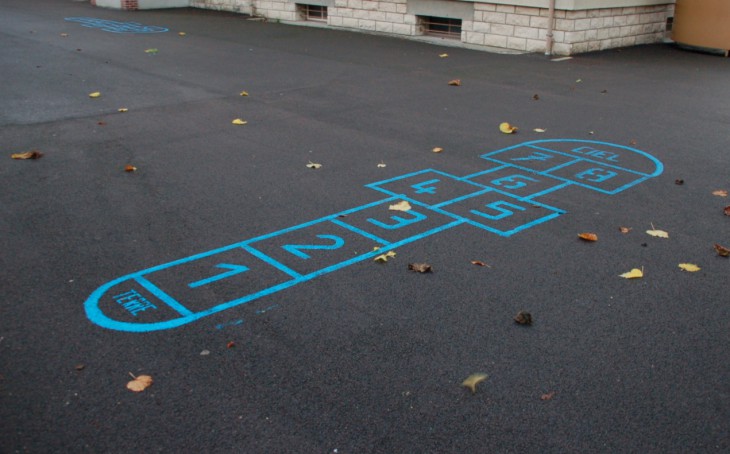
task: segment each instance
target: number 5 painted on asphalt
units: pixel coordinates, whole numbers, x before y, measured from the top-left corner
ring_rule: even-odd
[[[484,205],[487,207],[494,210],[500,214],[492,215],[476,210],[471,210],[471,213],[493,220],[499,220],[511,216],[515,212],[503,207],[508,207],[514,209],[514,210],[525,211],[525,208],[508,202],[503,201],[499,201]]]
[[[289,244],[281,246],[283,249],[305,260],[310,258],[311,256],[301,251],[304,250],[333,250],[338,249],[345,244],[345,240],[339,236],[333,235],[317,235],[318,238],[332,240],[332,244],[325,245],[311,244]]]

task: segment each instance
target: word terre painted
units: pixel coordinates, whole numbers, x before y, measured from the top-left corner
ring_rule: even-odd
[[[103,285],[91,294],[84,304],[88,318],[101,327],[130,332],[146,332],[174,328],[266,296],[446,230],[462,226],[476,228],[505,238],[565,214],[564,210],[542,203],[537,199],[567,187],[578,187],[612,196],[663,172],[663,164],[643,151],[611,143],[568,139],[553,139],[527,142],[482,155],[489,165],[485,170],[461,177],[430,169],[414,172],[366,185],[366,187],[385,194],[385,198],[295,226],[122,276]],[[408,201],[413,209],[396,214],[388,209],[389,205],[400,200]],[[365,251],[354,256],[352,251]]]

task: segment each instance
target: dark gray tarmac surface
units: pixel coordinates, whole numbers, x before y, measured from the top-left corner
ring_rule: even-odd
[[[121,12],[67,0],[4,0],[0,5],[0,182],[0,288],[0,452],[249,452],[253,453],[596,452],[726,452],[730,449],[729,260],[714,253],[714,242],[730,247],[730,218],[722,213],[730,201],[711,192],[730,188],[730,60],[661,44],[585,55],[557,63],[541,55],[499,55],[361,34],[248,21],[241,15],[195,10]],[[385,264],[359,258],[376,243],[348,232],[336,259],[352,262],[326,273],[329,249],[299,249],[301,282],[173,328],[129,331],[138,322],[160,323],[171,308],[125,313],[123,301],[105,300],[107,315],[129,324],[118,330],[101,327],[86,315],[91,295],[109,281],[170,262],[285,230],[287,244],[304,244],[320,224],[310,222],[388,198],[367,185],[429,168],[457,176],[472,175],[493,166],[479,155],[543,138],[592,140],[640,149],[663,164],[663,173],[610,195],[573,184],[543,195],[517,214],[529,216],[549,205],[566,213],[507,236],[462,223],[395,248],[397,255]],[[193,313],[285,281],[276,265],[286,250],[273,234],[260,241],[267,258],[232,278],[191,287],[179,286],[231,269],[192,260],[154,274],[158,288],[178,290]],[[166,33],[121,35],[63,20],[69,17],[86,17],[170,28]],[[126,389],[130,373],[152,375],[155,383],[139,395]],[[460,382],[477,371],[490,375],[472,394]],[[35,149],[45,153],[39,161],[12,160],[10,154]],[[533,313],[533,326],[517,326],[511,318],[522,309]],[[435,272],[421,275],[407,269],[410,262],[430,262]],[[235,254],[251,255],[247,245],[232,249],[222,263],[237,263]],[[498,132],[503,120],[521,127],[513,136]],[[622,272],[644,267],[643,279],[621,279]],[[349,212],[337,222],[368,222],[359,212]],[[646,235],[651,226],[669,232],[668,240]],[[580,242],[580,232],[597,232],[599,242]],[[678,269],[685,261],[703,268],[694,274]],[[447,222],[429,211],[434,228]],[[249,121],[244,127],[230,124],[234,117]],[[380,206],[382,216],[399,215]]]

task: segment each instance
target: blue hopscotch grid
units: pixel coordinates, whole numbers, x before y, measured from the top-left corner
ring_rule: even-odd
[[[607,194],[614,194],[662,173],[663,167],[659,161],[646,153],[626,147],[600,142],[567,139],[529,142],[480,156],[498,166],[463,177],[459,177],[431,169],[414,172],[366,185],[370,188],[389,195],[389,197],[294,226],[227,246],[191,256],[117,278],[100,287],[91,294],[85,304],[87,316],[93,322],[106,328],[134,332],[144,332],[173,328],[277,292],[353,264],[370,259],[396,248],[461,225],[471,225],[505,238],[564,214],[564,210],[537,202],[535,198],[571,185],[575,185]],[[148,278],[154,273],[235,250],[239,248],[282,274],[278,283],[194,312]],[[594,159],[588,159],[536,144],[552,143],[565,145],[584,144],[595,155],[617,160],[628,151],[648,160],[657,169],[652,173],[641,172]],[[235,276],[239,279],[252,272],[252,264],[228,262],[214,264],[209,274],[187,282],[187,287],[192,290],[212,288]],[[495,158],[509,156],[510,151],[527,147],[534,149],[546,160],[545,155],[558,155],[567,160],[558,165],[539,170]],[[176,312],[181,317],[162,321],[140,320],[158,308],[153,304],[130,304],[127,298],[120,297],[114,306],[113,296],[135,294],[134,284]],[[108,317],[100,307],[101,303],[134,311],[129,318],[133,321],[120,321]],[[616,177],[624,178],[627,174],[635,176],[635,180],[609,191],[579,180],[584,177],[589,183],[602,183]],[[575,180],[554,174],[578,163],[587,164],[587,169],[580,168]],[[388,205],[400,200],[408,200],[412,205],[412,213],[387,210]],[[365,245],[375,245],[378,249],[367,249],[351,257],[347,256],[350,241],[351,235],[360,250]],[[484,184],[470,180],[500,172],[507,173]],[[538,191],[530,192],[529,185],[537,186]]]

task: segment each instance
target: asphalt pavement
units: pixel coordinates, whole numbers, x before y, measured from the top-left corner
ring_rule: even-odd
[[[4,0],[0,6],[0,182],[0,288],[0,452],[440,453],[728,452],[730,420],[729,301],[730,258],[720,256],[714,245],[730,247],[730,197],[730,59],[661,44],[586,54],[556,61],[539,54],[503,55],[373,35],[248,20],[244,15],[192,9],[137,11],[108,10],[71,0]],[[126,386],[136,376],[152,376],[152,385],[137,393]],[[39,159],[11,159],[11,154],[40,151]],[[514,322],[519,311],[531,313],[531,326]],[[471,389],[462,383],[473,374],[487,375]],[[503,121],[519,128],[511,135],[499,131]],[[579,239],[581,233],[595,233],[597,241]]]

